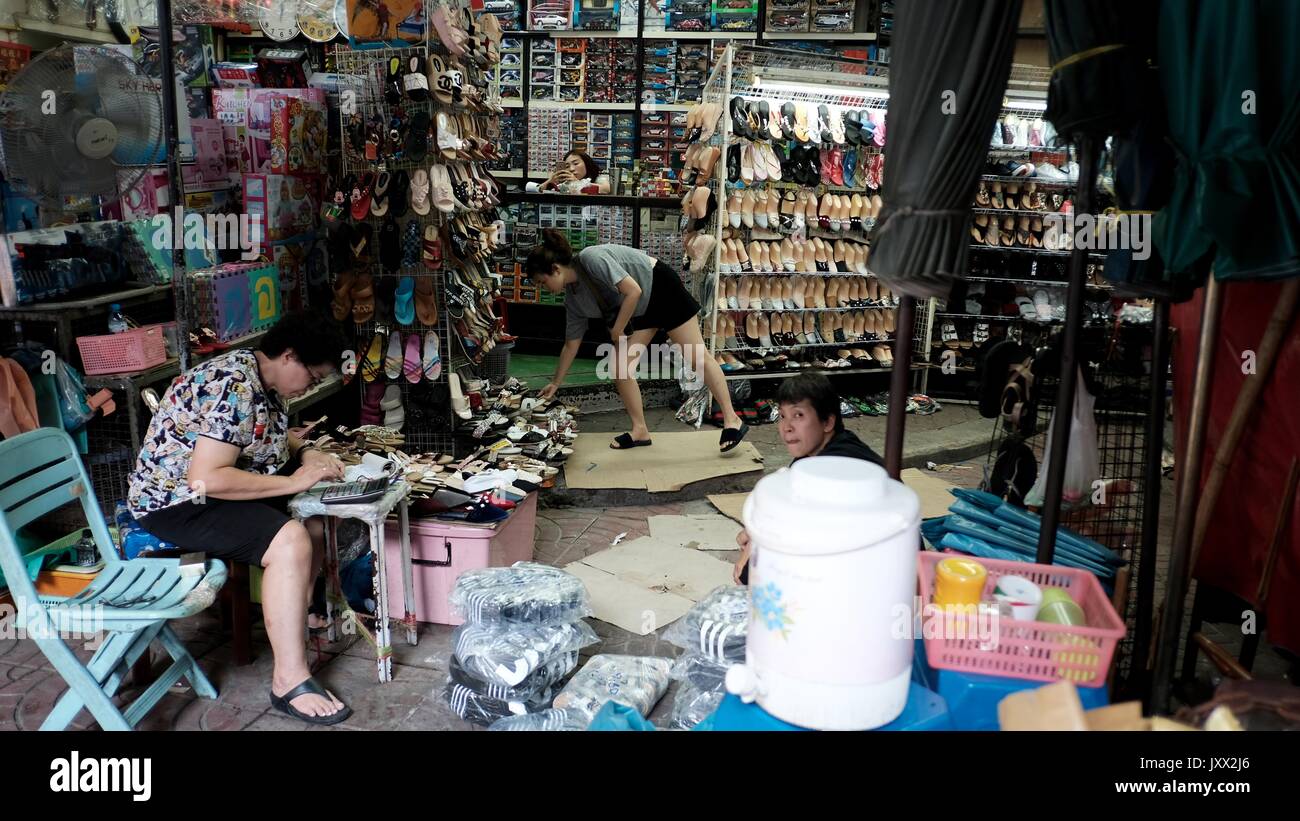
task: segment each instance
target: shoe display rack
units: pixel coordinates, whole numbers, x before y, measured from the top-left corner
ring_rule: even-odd
[[[343,219],[330,232],[346,239],[353,268],[339,271],[335,281],[336,303],[351,298],[356,338],[356,376],[362,380],[362,423],[400,427],[408,450],[451,452],[452,420],[448,405],[447,372],[474,361],[490,341],[495,324],[482,277],[470,277],[459,270],[474,264],[461,259],[486,238],[488,229],[476,219],[486,203],[480,146],[496,139],[496,116],[491,99],[470,91],[489,87],[482,67],[463,57],[453,63],[434,38],[428,46],[355,50],[340,46],[332,50],[334,70],[352,79],[356,104],[338,108],[345,142],[340,171],[351,190]],[[428,95],[420,81],[399,90],[392,83],[392,62],[407,70],[426,72]],[[387,178],[388,207],[379,204],[380,186]],[[371,199],[371,208],[362,210],[356,198]],[[354,135],[359,124],[366,131],[364,143]],[[420,207],[406,197],[423,197]]]
[[[706,310],[711,352],[729,378],[778,377],[813,369],[828,374],[892,370],[898,300],[869,270],[868,234],[879,211],[885,125],[884,75],[878,66],[865,73],[863,64],[763,47],[729,47],[706,87],[703,102],[686,127],[693,142],[686,152],[684,181],[691,182],[683,202],[683,225],[695,292]],[[914,339],[918,328],[903,330]]]
[[[990,142],[988,161],[973,198],[967,278],[956,285],[948,298],[931,300],[921,311],[931,313],[934,331],[927,357],[930,366],[922,377],[922,390],[940,397],[958,398],[969,396],[982,352],[992,344],[1008,337],[1022,341],[1039,337],[1039,328],[1064,324],[1069,260],[1073,236],[1069,229],[1078,187],[1078,166],[1071,147],[1056,147],[1056,135],[1043,117],[1043,104],[1027,102],[1005,105],[1000,112]],[[1105,253],[1093,253],[1087,270],[1084,325],[1107,325],[1114,321],[1109,299],[1113,289],[1101,276]],[[1046,69],[1015,65],[1009,83],[1015,88],[1047,83]]]

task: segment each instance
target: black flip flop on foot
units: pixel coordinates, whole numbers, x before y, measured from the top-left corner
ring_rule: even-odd
[[[724,428],[719,441],[722,453],[726,453],[735,449],[741,442],[750,428],[743,421],[741,427],[737,429]]]
[[[614,441],[610,444],[610,448],[619,450],[652,445],[652,440],[648,439],[644,440],[633,440],[630,433],[624,433],[616,437]]]
[[[331,725],[339,723],[350,717],[352,713],[351,709],[345,705],[335,713],[323,716],[315,716],[304,713],[296,709],[290,702],[297,697],[307,694],[316,694],[328,699],[330,695],[312,676],[283,695],[279,697],[272,693],[270,699],[272,706],[276,709],[290,716],[312,724]]]

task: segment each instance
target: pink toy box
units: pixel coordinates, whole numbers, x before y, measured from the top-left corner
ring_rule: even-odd
[[[532,493],[511,512],[510,517],[491,528],[433,519],[411,520],[410,529],[416,616],[418,621],[459,626],[465,620],[452,616],[449,598],[458,576],[465,571],[487,567],[509,566],[516,562],[532,560],[536,517],[537,493]],[[391,518],[386,525],[384,542],[390,618],[402,619],[404,615],[400,544],[396,521]]]

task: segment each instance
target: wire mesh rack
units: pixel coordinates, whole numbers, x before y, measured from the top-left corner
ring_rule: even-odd
[[[1149,442],[1146,433],[1150,392],[1152,329],[1150,325],[1112,325],[1083,327],[1080,350],[1085,355],[1096,392],[1094,410],[1097,433],[1097,444],[1104,494],[1090,497],[1090,503],[1062,512],[1061,523],[1117,552],[1129,564],[1116,578],[1128,591],[1117,597],[1125,604],[1120,613],[1129,628],[1117,648],[1115,668],[1116,683],[1122,685],[1133,673],[1132,645],[1137,631],[1150,627],[1136,624],[1137,569],[1141,558],[1144,508],[1148,492],[1143,478],[1147,447],[1163,448],[1163,441]],[[986,470],[987,477],[1003,443],[1019,438],[1031,447],[1038,465],[1042,466],[1060,378],[1058,373],[1035,374],[1036,415],[1033,430],[1023,435],[1006,431],[1001,419],[996,420]],[[1039,347],[1052,343],[1061,329],[1037,329]]]

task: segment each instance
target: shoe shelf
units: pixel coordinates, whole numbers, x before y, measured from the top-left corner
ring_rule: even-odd
[[[1001,209],[989,207],[980,207],[976,206],[971,209],[972,213],[979,215],[1006,216],[1018,217],[1021,216],[1047,218],[1059,214],[1064,218],[1065,213],[1046,210],[1024,209]]]
[[[826,272],[820,271],[810,272],[788,271],[756,271],[749,272],[722,272],[719,276],[730,278],[750,277],[757,276],[761,277],[765,276],[840,277],[870,277],[874,275],[851,272]]]
[[[850,43],[874,42],[878,35],[874,32],[772,32],[764,31],[760,38],[765,41],[793,41],[800,42],[823,41]]]
[[[798,349],[855,346],[865,344],[873,345],[890,343],[895,342],[894,338],[884,338],[882,339],[869,339],[808,343],[800,343],[792,345],[776,344],[755,348],[750,346],[718,348],[715,352],[721,353],[756,352],[761,349],[785,351]]]
[[[795,308],[769,307],[754,308],[748,307],[734,308],[728,307],[724,309],[720,307],[719,310],[724,310],[728,312],[757,313],[794,313],[817,312],[846,312],[876,310],[896,310],[896,306],[887,306],[874,305],[870,306],[857,306],[814,308]]]
[[[1032,145],[1007,145],[991,144],[989,148],[989,154],[1008,154],[1042,153],[1068,156],[1069,152],[1069,148],[1056,148],[1040,145],[1036,146]]]
[[[988,281],[1027,284],[1036,284],[1041,286],[1067,288],[1069,283],[1064,280],[1052,280],[1028,278],[1016,278],[993,276],[988,276],[980,274],[972,274],[967,277],[967,281]],[[1101,290],[1113,290],[1114,286],[1109,284],[1101,285],[1085,283],[1085,288]]]
[[[1001,321],[1017,321],[1025,318],[1019,315],[990,315],[940,312],[936,312],[935,317],[950,317],[964,319]]]
[[[759,371],[751,368],[723,374],[728,379],[747,379],[786,378],[794,374],[807,373],[813,373],[827,376],[857,374],[866,374],[878,372],[884,373],[893,371],[893,364],[883,365],[878,363],[871,366],[858,366],[827,368],[810,367],[806,368],[798,368],[784,367],[777,369]],[[915,364],[909,369],[915,371],[924,369],[926,366],[922,364]]]
[[[1066,179],[1062,180],[1055,180],[1043,177],[1033,176],[987,175],[979,176],[982,181],[1009,183],[1016,184],[1030,182],[1040,185],[1045,185],[1070,188],[1077,187],[1077,180]]]
[[[1060,251],[1032,248],[1026,248],[1022,246],[993,246],[971,243],[970,248],[974,250],[997,252],[1006,252],[1036,254],[1042,256],[1069,257],[1073,252],[1068,250]],[[1101,252],[1089,252],[1088,256],[1103,258],[1108,254]]]

